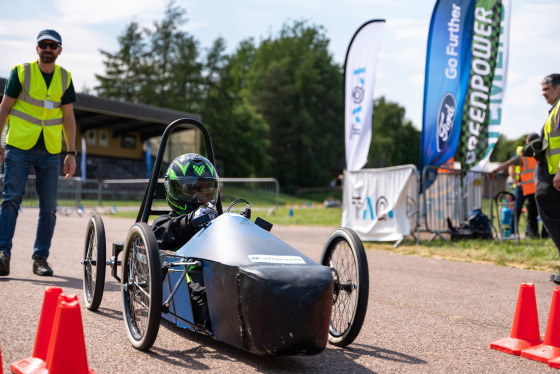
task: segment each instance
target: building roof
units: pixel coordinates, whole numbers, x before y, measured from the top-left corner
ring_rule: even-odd
[[[184,118],[193,118],[201,121],[201,116],[186,112],[115,100],[93,96],[81,93],[77,93],[78,100],[74,105],[74,110],[76,121],[79,126],[81,133],[85,133],[87,130],[99,128],[112,128],[114,136],[123,135],[129,133],[139,133],[142,141],[162,134],[167,125],[177,119]],[[0,78],[0,95],[3,95],[3,89],[6,83],[6,78]]]

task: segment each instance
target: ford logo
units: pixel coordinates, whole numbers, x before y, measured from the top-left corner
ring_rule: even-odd
[[[442,99],[439,106],[437,114],[436,133],[436,141],[437,151],[440,153],[444,146],[449,140],[453,127],[455,115],[457,108],[457,103],[455,98],[452,94],[448,92]]]

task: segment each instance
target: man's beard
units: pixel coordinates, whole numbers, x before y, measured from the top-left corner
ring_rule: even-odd
[[[55,62],[56,58],[56,56],[52,53],[50,54],[41,54],[39,55],[41,63],[51,63]]]

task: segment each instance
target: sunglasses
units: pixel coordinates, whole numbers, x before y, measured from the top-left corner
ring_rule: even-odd
[[[38,47],[41,49],[46,49],[48,45],[48,48],[49,46],[51,50],[56,50],[60,45],[59,43],[55,42],[49,42],[51,43],[45,42],[38,42]]]

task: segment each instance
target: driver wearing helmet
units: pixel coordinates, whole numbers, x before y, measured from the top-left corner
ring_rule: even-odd
[[[170,250],[177,250],[190,240],[200,229],[202,225],[200,221],[208,222],[218,217],[218,212],[212,208],[218,198],[219,178],[215,169],[211,162],[203,156],[192,153],[177,157],[169,167],[166,173],[164,182],[167,203],[173,211],[169,214],[165,214],[155,219],[152,226],[159,248]],[[203,324],[205,328],[210,329],[210,323],[204,281],[202,272],[187,274],[187,280],[190,290],[195,321]]]
[[[177,157],[171,164],[166,173],[164,183],[167,203],[173,211],[169,214],[165,214],[154,220],[152,227],[160,249],[177,250],[192,238],[200,228],[200,224],[192,220],[206,215],[209,221],[219,216],[216,210],[212,209],[217,199],[219,180],[216,170],[210,161],[201,155],[191,153]]]

